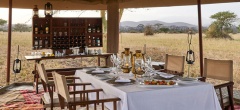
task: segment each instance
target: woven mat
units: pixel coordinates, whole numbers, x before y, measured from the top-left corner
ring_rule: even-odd
[[[7,91],[3,94],[0,95],[0,110],[41,110],[43,107],[41,103],[40,105],[40,99],[41,93],[39,94],[35,94],[35,91],[29,90],[13,90],[11,91]]]

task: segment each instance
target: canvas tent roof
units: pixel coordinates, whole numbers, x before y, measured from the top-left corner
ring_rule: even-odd
[[[38,5],[39,10],[40,9],[43,9],[46,2],[50,1],[53,5],[54,10],[100,10],[107,9],[107,5],[105,5],[109,2],[116,1],[118,1],[119,5],[119,8],[134,8],[151,7],[155,7],[174,6],[193,5],[197,5],[197,0],[13,0],[13,8],[17,8],[32,9],[34,5]],[[202,4],[222,3],[235,2],[240,2],[240,0],[201,0]],[[8,4],[9,0],[1,0],[0,3],[0,7],[7,8],[8,8]]]

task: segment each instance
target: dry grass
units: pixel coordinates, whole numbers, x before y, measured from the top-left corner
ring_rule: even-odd
[[[143,34],[139,34],[121,33],[120,36],[120,53],[126,47],[130,47],[131,50],[134,51],[138,49],[142,49],[145,43],[147,46],[147,55],[151,56],[153,60],[158,61],[164,61],[164,57],[166,53],[176,55],[186,55],[187,49],[188,48],[187,43],[187,34],[156,34],[152,36],[144,36]],[[204,58],[223,59],[229,59],[234,61],[234,76],[235,88],[240,89],[240,55],[239,57],[240,49],[237,48],[240,46],[240,34],[232,35],[235,40],[213,39],[203,39]],[[26,61],[24,57],[25,55],[29,55],[32,51],[32,44],[31,33],[22,33],[14,32],[12,36],[12,42],[11,63],[16,57],[17,45],[20,45],[20,54],[19,58],[22,60],[22,70],[20,74],[17,74],[17,81],[33,81],[33,76],[31,73],[34,67],[34,61]],[[56,60],[52,60],[42,61],[42,63],[46,64],[47,69],[48,68],[76,67],[94,65],[96,65],[96,58],[90,58],[86,59],[74,59]],[[0,85],[4,85],[6,81],[6,69],[7,37],[7,33],[0,33]],[[191,67],[191,76],[199,76],[200,71],[199,66],[199,49],[198,36],[197,34],[193,36],[192,44],[194,48],[193,49],[195,53],[196,57],[196,62]],[[11,83],[13,83],[14,75],[11,70]],[[50,51],[48,50],[41,50],[44,51]],[[186,69],[187,67],[186,63],[185,65]]]
[[[156,34],[153,36],[145,36],[142,34],[137,34],[123,33],[121,34],[120,35],[120,51],[123,51],[123,48],[128,47],[130,47],[132,51],[134,51],[138,49],[142,49],[145,43],[147,46],[147,55],[151,56],[153,60],[158,61],[163,61],[166,59],[164,58],[166,53],[176,55],[182,55],[186,56],[187,48],[188,50],[187,38],[187,34]],[[233,60],[234,62],[234,78],[235,86],[233,86],[237,89],[240,89],[240,54],[240,49],[237,48],[240,46],[240,34],[234,34],[236,35],[232,35],[235,40],[213,39],[209,39],[203,38],[203,57],[205,58],[220,59],[226,59]],[[196,76],[194,77],[200,76],[199,55],[199,43],[198,34],[194,35],[193,36],[192,42],[194,53],[195,51],[196,58],[196,62],[191,67],[191,71],[190,69],[191,76]],[[187,65],[185,62],[185,73],[187,73]]]

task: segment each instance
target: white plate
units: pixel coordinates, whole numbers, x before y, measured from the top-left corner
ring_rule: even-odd
[[[98,68],[101,70],[106,71],[110,71],[110,68]]]
[[[101,74],[106,73],[102,70],[95,70],[90,73],[97,74]]]
[[[175,75],[165,73],[161,73],[163,74],[160,74],[161,77],[166,78],[173,78]]]
[[[180,81],[197,81],[197,79],[193,78],[183,77],[185,78],[179,78]]]

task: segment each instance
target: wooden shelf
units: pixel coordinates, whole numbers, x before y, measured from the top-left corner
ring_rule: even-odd
[[[92,47],[102,47],[102,19],[100,18],[33,18],[33,31],[32,35],[33,39],[32,43],[33,49],[52,49],[53,51],[61,49],[68,49],[72,47],[80,47],[80,53],[81,51],[82,53],[85,48],[85,46]],[[48,29],[45,28],[48,27]]]

